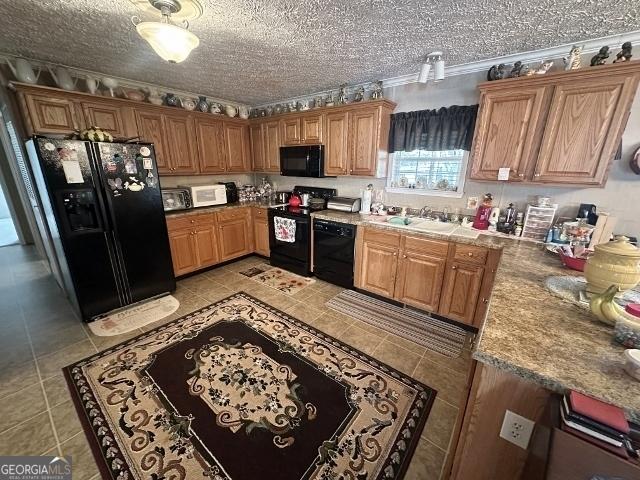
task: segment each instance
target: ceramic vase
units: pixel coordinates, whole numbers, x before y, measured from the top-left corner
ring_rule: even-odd
[[[633,288],[640,282],[640,249],[631,244],[627,237],[622,236],[605,244],[596,245],[594,249],[595,253],[587,259],[584,271],[587,282],[587,291],[591,293],[602,293],[612,285],[618,286],[620,293]]]
[[[238,110],[238,116],[242,119],[248,119],[249,117],[249,111],[247,107],[245,106],[241,106]]]
[[[186,97],[181,99],[181,102],[182,106],[185,110],[192,111],[196,109],[196,103],[192,98]]]
[[[178,107],[179,100],[178,99],[173,93],[166,93],[164,100],[166,106],[174,107]]]
[[[235,117],[237,113],[237,110],[235,106],[231,105],[227,105],[225,108],[225,112],[227,116],[231,117]]]
[[[208,112],[209,110],[209,105],[206,96],[199,96],[199,98],[196,107],[198,111],[203,112]]]
[[[30,62],[23,58],[17,58],[15,61],[15,65],[11,63],[11,61],[7,59],[7,64],[14,75],[18,81],[25,83],[36,84],[40,73],[40,68],[36,74]]]
[[[87,89],[88,92],[95,95],[97,91],[99,83],[100,83],[99,79],[96,78],[91,76],[87,76],[85,80],[86,85]]]
[[[150,89],[148,91],[147,97],[147,101],[152,104],[157,105],[161,105],[163,104],[163,100],[161,96],[157,91],[158,90]]]

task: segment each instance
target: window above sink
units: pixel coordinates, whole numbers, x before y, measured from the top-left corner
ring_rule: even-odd
[[[461,198],[463,194],[465,175],[467,165],[468,153],[464,150],[453,150],[436,151],[416,150],[408,152],[399,151],[392,154],[386,188],[387,192],[410,194]]]

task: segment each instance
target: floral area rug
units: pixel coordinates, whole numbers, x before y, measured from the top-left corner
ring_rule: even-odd
[[[85,431],[104,478],[123,479],[225,479],[244,480],[267,479],[400,479],[406,470],[437,393],[433,389],[250,296],[241,292],[63,369]]]
[[[314,279],[301,276],[276,267],[272,267],[268,265],[253,267],[239,273],[258,282],[287,294],[293,295],[309,285],[315,283]]]

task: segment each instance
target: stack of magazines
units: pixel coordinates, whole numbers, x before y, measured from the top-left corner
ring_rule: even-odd
[[[591,443],[601,447],[625,459],[638,458],[638,454],[630,438],[631,429],[622,409],[571,390],[562,400],[560,411],[562,421],[561,429]]]

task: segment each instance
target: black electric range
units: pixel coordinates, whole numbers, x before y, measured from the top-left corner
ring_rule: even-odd
[[[295,186],[293,190],[295,194],[308,194],[313,198],[321,198],[325,200],[323,208],[312,209],[308,207],[295,207],[287,205],[268,208],[269,228],[270,258],[271,265],[279,267],[300,275],[307,276],[311,275],[311,212],[325,209],[328,200],[336,196],[336,190],[316,187]],[[277,217],[291,219],[295,222],[295,234],[291,236],[290,241],[282,240],[282,235],[277,235],[273,219]]]

